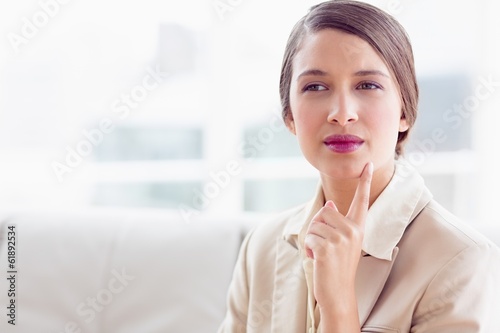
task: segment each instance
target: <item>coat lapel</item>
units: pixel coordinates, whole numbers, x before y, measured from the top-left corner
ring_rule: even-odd
[[[356,295],[358,306],[359,318],[361,327],[363,326],[377,301],[380,294],[383,289],[389,275],[398,253],[399,248],[395,247],[392,253],[392,260],[385,260],[370,256],[362,256],[358,265],[355,284],[356,288]]]
[[[271,332],[303,333],[306,328],[306,320],[307,288],[302,265],[302,261],[299,255],[297,248],[284,239],[279,239],[277,243],[274,289],[273,295],[272,328]]]

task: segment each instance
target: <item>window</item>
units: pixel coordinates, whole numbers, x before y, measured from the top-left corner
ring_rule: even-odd
[[[56,208],[103,206],[158,208],[218,215],[271,214],[310,199],[318,183],[317,173],[303,158],[294,136],[288,132],[281,121],[278,94],[278,81],[282,55],[290,29],[315,1],[232,2],[222,10],[209,1],[132,3],[88,1],[63,5],[47,25],[37,27],[37,35],[23,37],[23,16],[31,21],[42,8],[37,4],[13,3],[0,5],[0,19],[5,36],[10,36],[0,59],[1,84],[0,105],[0,151],[2,155],[0,204],[4,207],[42,206]],[[420,112],[407,151],[407,157],[421,172],[438,201],[465,220],[488,222],[495,206],[488,191],[491,184],[500,185],[500,178],[494,170],[494,152],[499,141],[498,118],[500,68],[497,63],[500,37],[494,13],[498,4],[492,0],[458,3],[447,0],[436,2],[401,0],[372,2],[396,16],[409,32],[414,48],[421,94]],[[16,44],[14,34],[25,39]]]

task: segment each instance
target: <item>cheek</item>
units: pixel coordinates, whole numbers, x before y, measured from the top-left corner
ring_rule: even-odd
[[[294,122],[295,127],[298,133],[310,131],[312,127],[317,124],[318,120],[317,112],[315,112],[315,108],[310,105],[312,104],[292,97],[290,102],[291,110],[293,116]]]
[[[310,118],[306,117],[304,117],[302,113],[297,113],[299,114],[296,114],[294,119],[296,120],[294,122],[295,126],[296,134],[299,141],[304,141],[308,139],[306,138],[311,138],[309,134],[312,130],[313,125],[312,124]]]
[[[368,127],[372,129],[377,135],[385,140],[397,141],[400,125],[400,114],[399,109],[393,105],[389,105],[379,106],[377,110],[373,110],[367,118],[367,123]]]
[[[317,144],[318,140],[318,129],[322,126],[319,122],[319,117],[315,116],[314,110],[310,110],[302,108],[298,108],[294,114],[294,120],[295,132],[298,143],[304,155],[307,157],[311,152]]]
[[[299,139],[302,137],[303,140],[313,139],[317,135],[315,135],[322,126],[326,122],[326,118],[321,115],[319,111],[312,108],[306,108],[302,107],[294,113],[294,121]]]

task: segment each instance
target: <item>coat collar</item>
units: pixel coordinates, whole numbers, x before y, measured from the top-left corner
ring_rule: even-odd
[[[392,260],[392,254],[394,249],[399,242],[404,232],[413,219],[428,203],[432,199],[432,195],[426,187],[423,179],[411,165],[403,159],[396,161],[394,175],[389,183],[370,208],[367,215],[365,230],[365,234],[362,247],[364,252],[380,259]]]

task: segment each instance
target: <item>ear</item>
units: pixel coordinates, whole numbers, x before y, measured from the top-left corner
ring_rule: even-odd
[[[404,114],[403,113],[400,119],[399,128],[399,132],[404,132],[408,130],[409,129],[409,125]]]
[[[296,132],[295,125],[292,113],[290,109],[289,109],[285,118],[285,123],[289,131],[294,135],[296,135]]]

